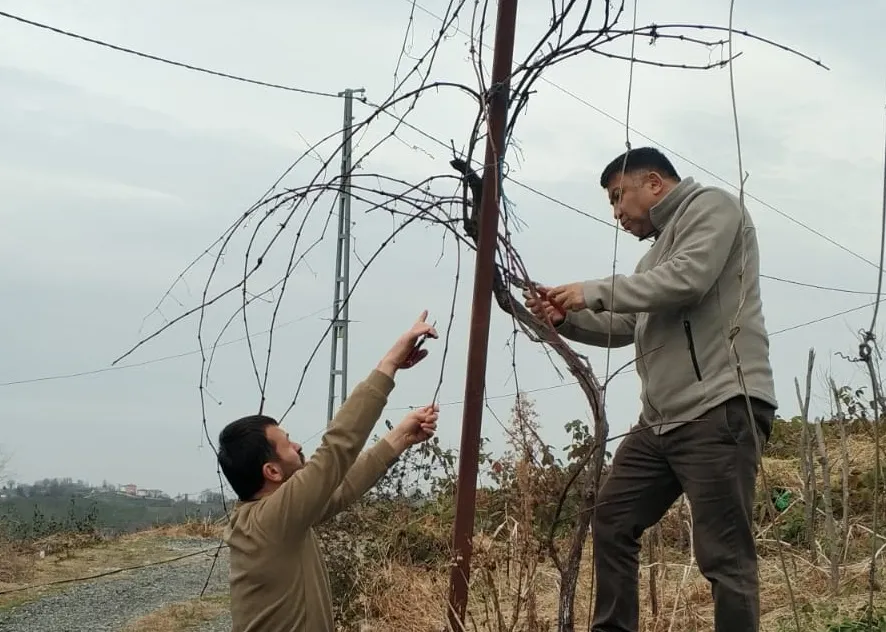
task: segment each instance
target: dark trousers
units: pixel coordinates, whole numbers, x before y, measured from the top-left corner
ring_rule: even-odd
[[[637,632],[639,623],[639,540],[644,531],[658,522],[684,491],[691,506],[695,555],[700,571],[710,581],[715,608],[715,632],[756,632],[759,627],[759,600],[756,551],[753,530],[753,508],[758,460],[746,401],[742,395],[710,410],[702,418],[660,435],[647,428],[639,429],[625,438],[615,453],[609,474],[601,488],[593,531],[597,590],[592,628],[593,632]],[[752,399],[755,422],[761,450],[771,432],[774,408]]]

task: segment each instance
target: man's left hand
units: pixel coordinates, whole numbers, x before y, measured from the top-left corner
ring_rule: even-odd
[[[417,444],[429,440],[436,431],[439,409],[439,405],[433,404],[409,412],[398,425],[393,428],[388,434],[387,439],[399,454]]]
[[[547,298],[552,304],[561,309],[567,311],[578,311],[586,308],[587,306],[585,301],[582,283],[576,282],[551,288],[547,294]]]

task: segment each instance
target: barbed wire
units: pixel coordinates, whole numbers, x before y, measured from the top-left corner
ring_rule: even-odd
[[[14,21],[105,48],[184,69],[222,78],[269,88],[307,95],[340,99],[341,95],[333,93],[268,82],[198,66],[143,52],[130,48],[110,43],[106,41],[89,37],[50,25],[32,20],[0,10],[0,16]]]

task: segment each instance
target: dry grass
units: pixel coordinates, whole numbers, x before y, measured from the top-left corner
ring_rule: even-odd
[[[802,482],[798,457],[786,458],[764,457],[763,466],[771,486],[797,491],[802,490]],[[847,438],[847,448],[850,483],[854,478],[873,471],[875,460],[875,451],[873,443],[867,435],[849,434]],[[833,489],[838,490],[842,487],[842,474],[843,460],[839,444],[830,439],[827,444],[828,457],[830,461],[831,485]],[[819,489],[821,489],[822,475],[820,468],[816,465],[816,479]]]
[[[199,519],[191,519],[183,523],[156,528],[146,532],[156,536],[169,537],[195,537],[211,539],[221,539],[223,533],[225,518],[218,520],[211,520],[207,518]]]
[[[56,587],[39,585],[63,582],[119,569],[168,559],[173,554],[165,543],[165,538],[203,535],[199,523],[174,527],[155,529],[110,539],[104,539],[88,536],[58,535],[29,545],[8,558],[4,551],[11,549],[0,544],[0,551],[3,555],[0,565],[0,592],[33,586],[26,590],[0,596],[0,608],[37,598]]]
[[[641,632],[706,631],[713,628],[713,603],[709,583],[700,573],[690,553],[688,529],[688,507],[684,507],[682,520],[678,501],[660,522],[666,545],[650,564],[644,550],[640,574]],[[869,563],[872,541],[870,532],[859,523],[852,533],[846,560],[840,567],[840,594],[834,598],[829,592],[829,568],[822,544],[813,553],[782,542],[790,583],[798,608],[803,631],[854,630],[862,628],[829,626],[863,618],[860,608],[866,605]],[[361,586],[365,610],[377,615],[365,623],[365,630],[401,630],[405,632],[439,632],[445,624],[449,571],[445,566],[417,568],[400,559],[381,562],[371,583]],[[473,632],[500,632],[506,628],[492,606],[499,606],[506,624],[515,602],[514,580],[522,562],[509,554],[508,535],[503,533],[493,541],[487,533],[476,535],[467,629]],[[772,529],[762,531],[758,547],[760,558],[761,631],[782,632],[796,629],[790,595]],[[522,589],[534,592],[537,629],[555,629],[559,590],[559,574],[549,561],[539,562],[530,586]],[[592,598],[591,549],[587,546],[579,577],[575,608],[576,629],[586,629]],[[796,466],[784,465],[788,460],[766,459],[768,472],[796,473]],[[878,563],[878,582],[886,586],[886,559]],[[886,610],[886,593],[875,594],[875,607]],[[650,594],[650,574],[656,573],[656,595]],[[531,629],[525,626],[521,617],[520,631]],[[657,612],[652,612],[652,603],[657,603]],[[855,462],[862,462],[857,450]]]
[[[840,569],[839,594],[831,595],[826,544],[819,539],[816,550],[804,550],[775,540],[777,531],[762,511],[759,534],[761,622],[762,632],[783,632],[796,629],[791,591],[794,596],[802,631],[855,631],[863,628],[848,622],[863,620],[862,608],[866,606],[872,541],[866,505],[859,505],[861,513],[853,515],[848,545]],[[508,632],[554,629],[557,621],[559,574],[549,561],[515,554],[513,536],[503,532],[491,540],[487,532],[476,535],[466,629],[475,632]],[[687,508],[678,503],[664,516],[659,530],[663,544],[651,558],[644,549],[640,575],[641,632],[706,631],[713,628],[713,602],[709,583],[701,574],[691,553]],[[438,632],[445,627],[449,571],[445,563],[419,567],[409,563],[409,556],[392,556],[375,563],[370,574],[372,581],[361,584],[359,598],[363,610],[373,614],[360,630],[419,632]],[[854,494],[867,491],[874,461],[874,448],[868,436],[857,432],[847,437],[850,492]],[[783,449],[762,459],[770,487],[793,491],[793,502],[803,502],[799,460]],[[579,576],[574,610],[576,629],[587,628],[592,602],[592,564],[590,547],[586,547]],[[841,490],[843,466],[838,438],[832,436],[828,442],[833,489]],[[425,521],[422,526],[432,531],[426,538],[448,540],[448,526]],[[796,531],[796,513],[782,512],[776,522]],[[886,547],[878,565],[878,583],[886,586]],[[875,593],[875,609],[886,609],[886,593]],[[762,475],[758,477],[759,501],[766,496]],[[519,623],[511,628],[511,612],[520,609]],[[537,625],[527,624],[528,602]],[[518,600],[516,576],[530,579],[521,583]],[[787,578],[778,552],[783,551]],[[886,541],[878,537],[878,546]]]
[[[764,457],[762,463],[762,468],[765,472],[768,481],[771,486],[791,490],[802,490],[802,481],[799,468],[799,458],[784,458]],[[758,476],[758,487],[762,487],[762,476]],[[834,463],[834,469],[838,468],[840,464]]]
[[[200,624],[213,620],[228,610],[228,597],[214,596],[189,600],[171,604],[131,622],[125,626],[121,632],[183,632],[196,629]]]
[[[432,570],[411,568],[397,563],[392,563],[381,569],[379,586],[385,588],[372,594],[364,594],[369,606],[382,616],[365,623],[363,629],[376,631],[439,632],[445,623],[446,599],[449,577],[445,569]],[[681,562],[672,561],[659,565],[658,592],[659,613],[656,617],[650,612],[649,575],[652,567],[643,565],[640,576],[641,632],[705,631],[713,629],[713,605],[709,585],[694,565],[689,568],[688,559]],[[801,624],[804,630],[825,630],[828,625],[850,618],[858,619],[867,599],[865,571],[850,566],[847,570],[856,576],[843,582],[843,593],[835,599],[828,594],[827,568],[814,566],[802,557],[788,552],[791,583],[801,612]],[[785,578],[777,558],[770,556],[761,559],[761,632],[782,632],[795,629]],[[538,618],[545,626],[541,629],[552,629],[556,621],[558,587],[556,570],[544,563],[540,568],[536,581]],[[493,617],[488,617],[480,585],[481,570],[477,569],[472,576],[468,631],[499,632]],[[591,562],[586,558],[583,563],[575,607],[577,628],[585,629],[591,601]],[[508,610],[512,598],[501,583],[499,592],[504,612]],[[878,593],[877,602],[881,608],[886,606],[886,595]],[[667,557],[679,557],[674,551]]]
[[[4,585],[9,585],[29,581],[33,573],[33,554],[17,545],[4,539],[0,538],[0,588]]]

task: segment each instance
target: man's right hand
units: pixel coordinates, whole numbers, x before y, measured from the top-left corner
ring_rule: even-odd
[[[378,370],[392,378],[398,369],[409,369],[414,366],[427,356],[428,350],[416,346],[423,336],[438,338],[438,334],[434,327],[426,322],[428,311],[424,310],[410,329],[399,337],[393,346],[382,359],[378,366]]]
[[[566,317],[566,311],[547,300],[547,294],[550,289],[548,286],[535,285],[535,298],[529,289],[523,289],[523,295],[526,306],[536,318],[546,323],[549,318],[554,327],[562,324]]]

